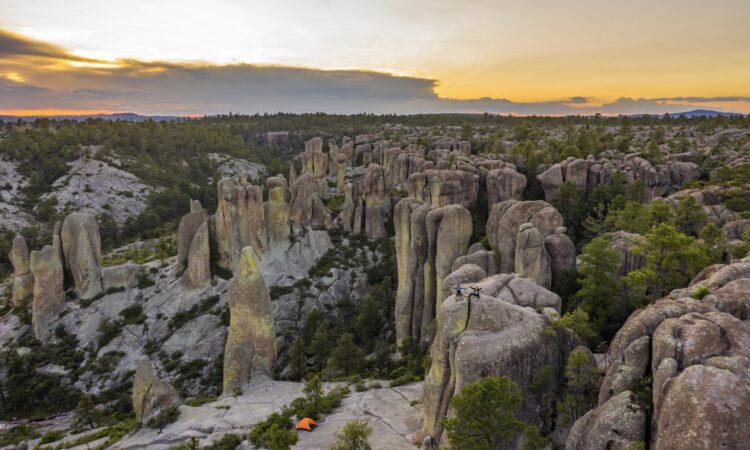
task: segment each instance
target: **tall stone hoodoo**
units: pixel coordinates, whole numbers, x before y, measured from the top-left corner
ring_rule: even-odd
[[[14,306],[20,306],[25,304],[33,297],[34,277],[31,272],[29,250],[25,238],[18,234],[13,241],[10,253],[10,259],[14,269],[14,275],[12,297]]]
[[[277,357],[275,326],[272,313],[270,298],[262,273],[259,268],[257,255],[252,247],[247,247],[243,250],[239,268],[229,285],[228,302],[230,310],[230,322],[224,356],[224,378],[223,382],[224,392],[231,392],[234,388],[241,387],[254,377],[271,376],[271,369]]]
[[[558,227],[553,234],[548,235],[544,239],[544,246],[551,259],[551,264],[552,286],[557,286],[560,281],[562,274],[567,271],[573,271],[576,267],[576,249],[574,244],[570,238],[566,233],[567,229],[564,227]]]
[[[49,335],[51,325],[58,317],[64,306],[65,297],[63,289],[64,272],[62,263],[55,247],[48,245],[39,250],[30,252],[30,269],[33,275],[34,281],[32,309],[32,327],[36,338],[42,342]]]
[[[372,163],[367,167],[362,185],[365,205],[365,233],[368,238],[373,239],[378,239],[386,236],[385,223],[386,217],[388,213],[390,200],[389,195],[390,186],[387,173],[380,165]]]
[[[551,270],[551,259],[545,248],[545,242],[540,232],[530,223],[525,223],[520,227],[517,239],[515,254],[515,272],[533,279],[541,286],[547,289],[551,288],[552,275]]]
[[[61,238],[62,248],[65,260],[65,266],[71,273],[78,295],[83,299],[89,299],[95,297],[103,291],[100,266],[101,256],[101,248],[99,232],[95,217],[91,214],[85,213],[72,213],[65,218],[61,227]]]
[[[191,201],[191,212],[182,217],[178,229],[178,248],[175,274],[183,276],[183,281],[190,287],[199,287],[210,281],[210,257],[209,242],[208,215],[198,201]]]
[[[287,202],[291,195],[286,182],[283,176],[279,176],[269,178],[266,183],[268,190],[268,200],[265,204],[264,208],[265,224],[269,250],[280,249],[286,249],[289,243],[290,227],[289,221],[290,213],[290,207]]]
[[[332,222],[329,210],[323,203],[319,195],[319,183],[317,178],[311,173],[306,173],[298,177],[292,188],[290,213],[290,219],[295,230],[298,231],[305,227],[322,228],[329,228]]]
[[[394,207],[394,219],[398,282],[395,309],[395,316],[397,343],[398,348],[410,339],[414,342],[419,342],[421,337],[422,319],[425,306],[425,263],[427,259],[428,240],[427,235],[426,220],[430,207],[420,201],[413,199],[403,199]]]
[[[264,215],[263,193],[261,187],[248,183],[243,177],[239,180],[231,178],[226,178],[219,181],[218,188],[218,203],[215,215],[216,238],[218,258],[217,264],[224,269],[235,270],[239,262],[242,250],[247,246],[253,246],[259,255],[265,254],[267,250],[267,240]]]
[[[322,152],[323,140],[319,137],[317,137],[305,142],[305,151],[297,156],[302,164],[302,168],[301,175],[308,174],[312,174],[317,182],[318,186],[318,194],[321,199],[328,198],[328,189],[326,179],[329,161],[329,155]]]
[[[345,176],[347,160],[345,154],[338,154],[336,161],[336,174],[337,186],[336,191],[338,195],[343,194],[345,189]]]

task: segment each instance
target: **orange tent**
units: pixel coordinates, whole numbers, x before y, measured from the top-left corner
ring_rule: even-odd
[[[297,423],[296,428],[297,430],[301,430],[312,431],[317,427],[317,424],[313,419],[309,418],[303,418]]]

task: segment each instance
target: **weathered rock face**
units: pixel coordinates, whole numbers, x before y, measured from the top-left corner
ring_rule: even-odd
[[[293,228],[297,231],[305,227],[322,228],[330,228],[331,224],[331,218],[330,213],[327,208],[323,203],[318,193],[319,187],[318,181],[313,174],[307,173],[300,176],[294,184],[292,188],[292,197],[290,209],[290,219],[292,222]]]
[[[386,216],[388,213],[390,201],[389,194],[390,185],[386,171],[379,164],[370,164],[366,170],[362,186],[365,205],[365,233],[368,238],[373,239],[378,239],[386,236],[385,224]]]
[[[429,169],[424,172],[426,184],[423,190],[422,198],[429,202],[431,206],[437,207],[441,207],[454,204],[458,204],[467,208],[476,201],[479,189],[479,175],[469,172],[461,170],[439,170]],[[410,186],[410,191],[417,191],[419,188],[415,186],[413,190]],[[414,182],[418,182],[417,178]]]
[[[112,289],[125,289],[135,287],[138,283],[138,278],[141,267],[140,265],[129,262],[116,266],[102,268],[102,279],[103,287],[105,291]]]
[[[559,163],[554,164],[545,171],[536,176],[545,192],[545,198],[548,202],[554,199],[564,181],[562,167]]]
[[[515,272],[534,279],[539,285],[548,289],[551,288],[552,273],[551,272],[551,259],[545,248],[545,242],[540,232],[530,223],[522,224],[519,230],[515,254]]]
[[[290,206],[285,199],[290,195],[286,186],[286,180],[284,180],[283,185],[269,187],[268,194],[268,200],[264,206],[264,211],[265,225],[269,250],[278,249],[285,249],[289,246],[290,226],[289,222],[290,210]]]
[[[537,371],[546,366],[551,367],[555,374],[554,379],[559,381],[562,371],[563,361],[571,346],[564,333],[552,335],[545,333],[546,319],[532,309],[514,305],[487,295],[472,298],[452,296],[446,299],[439,311],[437,318],[437,333],[431,348],[431,367],[426,378],[423,393],[424,431],[439,442],[443,433],[441,421],[448,413],[448,407],[451,397],[459,393],[464,386],[488,376],[508,376],[529,396],[529,382]],[[537,402],[525,401],[518,416],[528,424],[540,424],[540,411]]]
[[[178,240],[177,259],[175,265],[175,274],[180,275],[190,269],[189,264],[191,256],[191,249],[198,233],[198,231],[203,225],[207,225],[208,221],[208,215],[206,211],[200,207],[200,204],[191,202],[191,212],[183,216],[178,227]],[[195,264],[200,262],[197,259],[193,258]],[[204,263],[209,264],[209,259]],[[201,235],[198,239],[202,239]],[[192,269],[197,269],[197,266]]]
[[[420,342],[422,321],[425,305],[425,264],[427,257],[428,239],[427,235],[426,220],[430,207],[415,199],[403,199],[394,208],[394,221],[398,278],[395,312],[396,324],[397,346],[401,346],[406,340],[411,339],[415,342]]]
[[[499,253],[500,261],[499,271],[505,273],[513,272],[515,268],[516,242],[521,225],[528,222],[532,224],[543,237],[553,233],[559,227],[563,226],[563,219],[557,210],[547,203],[542,201],[523,201],[511,200],[493,205],[490,214],[486,228],[488,240],[493,249]]]
[[[140,424],[146,422],[148,418],[159,412],[163,408],[181,403],[181,400],[174,388],[169,384],[163,381],[157,377],[153,366],[148,357],[144,355],[138,359],[133,383],[133,392],[132,396],[133,408],[136,417],[136,421]]]
[[[596,409],[590,411],[576,421],[570,432],[565,446],[566,450],[599,449],[609,449],[626,450],[633,444],[646,441],[646,414],[641,405],[636,401],[632,392],[628,391],[623,391]]]
[[[243,251],[238,271],[230,283],[228,293],[228,301],[230,309],[230,323],[224,355],[224,392],[231,392],[234,388],[243,386],[253,377],[271,377],[271,368],[277,357],[275,325],[272,314],[270,298],[262,273],[259,269],[257,255],[252,247],[246,247]]]
[[[320,137],[314,137],[304,143],[305,147],[305,153],[321,153],[323,149],[323,139]]]
[[[90,299],[102,292],[102,286],[100,269],[101,253],[100,235],[95,217],[91,214],[85,213],[72,213],[64,219],[61,229],[61,238],[66,267],[72,275],[76,290],[81,298]]]
[[[427,257],[425,264],[425,297],[421,330],[421,341],[428,344],[433,340],[430,331],[430,325],[444,299],[444,280],[450,274],[454,260],[466,252],[472,232],[472,225],[471,216],[467,209],[460,205],[451,205],[431,210],[426,217],[426,228],[428,240]]]
[[[561,274],[566,271],[574,270],[576,266],[576,250],[571,238],[567,236],[565,227],[558,227],[553,234],[546,236],[544,242],[545,248],[551,259],[552,286],[557,286],[560,280]]]
[[[612,341],[609,352],[609,365],[599,393],[599,405],[592,413],[597,416],[619,394],[625,392],[632,383],[651,375],[654,409],[651,435],[653,448],[685,448],[696,449],[744,447],[743,427],[750,409],[750,373],[746,369],[750,354],[750,299],[747,294],[750,283],[750,261],[743,260],[734,264],[713,266],[699,275],[688,288],[673,291],[670,295],[632,314]],[[706,286],[711,293],[699,301],[689,297],[698,285]]]
[[[243,179],[224,178],[218,182],[218,203],[215,217],[216,238],[218,259],[217,264],[224,269],[235,270],[239,262],[242,249],[248,246],[253,246],[258,254],[265,254],[267,250],[267,240],[262,188],[249,183]]]
[[[454,288],[461,286],[466,292],[462,291],[462,295],[468,295],[470,291],[468,284],[472,284],[481,280],[485,279],[487,275],[484,269],[477,265],[473,264],[464,264],[454,270],[445,278],[443,286],[443,297],[448,298],[454,292]]]
[[[63,267],[57,251],[51,246],[47,245],[39,251],[32,251],[30,257],[30,267],[34,280],[32,311],[32,327],[36,338],[42,341],[49,335],[51,323],[57,319],[64,305],[65,296],[63,289]]]
[[[359,196],[357,184],[347,183],[345,190],[345,198],[339,218],[341,225],[346,233],[352,233],[355,214],[356,203]]]
[[[635,252],[634,249],[642,237],[641,235],[618,230],[617,232],[607,233],[602,236],[609,241],[613,249],[618,251],[623,256],[618,271],[619,276],[625,276],[630,272],[644,267],[646,263],[644,256]]]
[[[346,156],[343,154],[338,154],[336,158],[336,174],[335,174],[337,182],[337,194],[340,195],[344,193],[345,189],[345,174],[347,162]]]
[[[511,200],[520,200],[527,183],[526,177],[508,166],[504,168],[495,169],[488,172],[486,179],[487,186],[488,208],[495,203]]]
[[[210,260],[209,235],[208,223],[207,218],[196,231],[191,241],[188,257],[187,269],[183,276],[183,280],[188,287],[195,288],[204,286],[211,281]]]
[[[478,266],[483,269],[488,276],[498,273],[497,259],[494,252],[482,249],[480,250],[474,251],[470,248],[467,255],[461,256],[455,260],[452,266],[452,271],[456,270],[464,264],[473,264]]]
[[[19,306],[25,304],[32,298],[33,294],[34,278],[30,268],[29,251],[24,236],[18,235],[14,238],[9,257],[14,269],[14,276],[12,298],[14,305]]]

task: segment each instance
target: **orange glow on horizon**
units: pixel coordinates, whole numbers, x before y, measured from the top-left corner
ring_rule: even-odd
[[[119,112],[108,110],[87,110],[67,109],[50,108],[46,109],[36,109],[14,110],[0,110],[0,115],[4,115],[24,117],[31,116],[68,116],[87,115],[110,114],[115,114]]]

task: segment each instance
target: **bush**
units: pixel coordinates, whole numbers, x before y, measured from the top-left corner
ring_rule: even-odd
[[[157,429],[161,430],[168,425],[175,422],[178,418],[180,414],[180,412],[177,406],[172,405],[164,408],[155,416],[148,420],[146,424],[147,428]]]
[[[710,292],[709,288],[703,285],[700,285],[692,292],[691,297],[694,299],[699,300],[703,299],[706,296],[710,294]]]
[[[285,407],[280,413],[273,413],[265,420],[257,423],[250,432],[249,438],[253,445],[259,448],[264,447],[271,449],[272,443],[278,444],[280,449],[289,448],[297,442],[297,435],[292,418],[292,411]],[[282,445],[286,443],[286,448]]]
[[[336,441],[330,446],[328,450],[371,450],[372,448],[368,440],[373,431],[366,420],[353,420],[346,423],[340,432],[336,433]]]
[[[230,433],[224,435],[221,439],[212,445],[204,446],[202,450],[233,450],[243,442],[241,437],[235,434]]]
[[[0,447],[20,444],[26,440],[39,437],[39,434],[34,427],[26,425],[19,425],[1,433],[0,434]]]
[[[122,330],[122,326],[119,322],[115,322],[105,318],[98,324],[97,330],[99,335],[97,342],[99,348],[103,348],[105,346],[113,339],[120,334]]]
[[[52,430],[43,435],[39,443],[40,444],[45,444],[57,441],[61,439],[65,436],[65,433],[59,430]]]
[[[123,322],[125,325],[138,324],[145,322],[146,318],[141,305],[136,304],[123,309],[119,314],[123,318]]]

